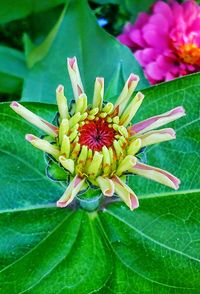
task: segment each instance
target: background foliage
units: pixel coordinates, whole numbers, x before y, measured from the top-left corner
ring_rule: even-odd
[[[90,98],[93,88],[93,83],[96,76],[104,76],[106,80],[106,98],[114,100],[131,71],[142,76],[140,86],[146,98],[135,119],[138,121],[180,105],[185,107],[187,116],[171,124],[177,131],[177,140],[156,145],[147,149],[148,163],[168,170],[178,176],[182,182],[179,191],[174,191],[145,179],[134,176],[130,178],[129,183],[140,199],[140,208],[132,213],[121,203],[112,204],[97,212],[89,213],[82,210],[56,209],[55,202],[65,189],[61,183],[50,181],[45,175],[45,165],[42,153],[23,141],[26,133],[42,134],[10,110],[8,102],[1,103],[0,108],[1,117],[0,122],[1,135],[0,140],[0,198],[0,289],[2,293],[28,293],[32,294],[51,293],[173,293],[198,293],[200,288],[200,219],[199,215],[200,203],[199,190],[200,184],[199,171],[199,102],[200,74],[196,74],[148,88],[148,84],[142,75],[141,69],[128,49],[121,45],[98,25],[94,14],[86,1],[32,1],[0,2],[1,12],[1,33],[4,37],[0,50],[0,88],[2,100],[22,99],[27,107],[52,122],[56,110],[54,93],[57,85],[62,82],[66,87],[68,100],[72,98],[65,62],[67,56],[77,56],[86,91]],[[97,2],[109,2],[125,12],[125,6],[131,3],[136,11],[142,9],[136,1],[96,1]],[[9,36],[18,31],[20,37],[13,41]],[[11,28],[7,31],[9,37],[5,37],[5,28]],[[93,10],[97,4],[90,4]],[[22,44],[22,35],[26,31]]]

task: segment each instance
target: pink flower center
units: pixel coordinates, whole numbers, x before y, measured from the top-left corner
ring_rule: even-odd
[[[89,148],[95,151],[101,151],[103,147],[104,146],[109,147],[113,144],[114,138],[116,134],[115,130],[111,127],[109,125],[105,120],[101,118],[97,118],[96,120],[90,121],[86,121],[86,122],[83,126],[79,127],[79,131],[80,133],[79,138],[79,142],[81,145],[85,145]]]
[[[179,57],[186,63],[193,65],[197,65],[200,66],[200,48],[195,44],[191,43],[187,43],[187,44],[180,45],[177,52]]]

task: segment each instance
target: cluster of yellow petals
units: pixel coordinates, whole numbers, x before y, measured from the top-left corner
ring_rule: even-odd
[[[179,46],[178,51],[177,51],[179,56],[185,63],[193,65],[197,65],[200,66],[200,49],[196,44],[192,43],[187,43]]]

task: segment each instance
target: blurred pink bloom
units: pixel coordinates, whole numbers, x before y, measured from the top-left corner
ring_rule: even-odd
[[[140,13],[134,25],[129,23],[125,26],[123,34],[119,35],[118,38],[120,42],[126,45],[133,51],[136,58],[144,69],[146,77],[147,77],[151,84],[153,84],[168,80],[191,73],[200,71],[200,6],[195,1],[189,0],[181,4],[180,4],[175,1],[170,1],[167,3],[160,1],[156,2],[152,7],[151,14],[144,13]]]

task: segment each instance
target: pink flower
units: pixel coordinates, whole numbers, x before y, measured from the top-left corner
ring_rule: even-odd
[[[152,85],[159,82],[165,81],[191,73],[200,71],[200,7],[194,0],[189,0],[181,4],[180,4],[175,1],[171,1],[168,3],[161,1],[156,2],[152,7],[151,14],[141,13],[134,24],[129,23],[125,26],[123,34],[118,36],[119,41],[129,47],[133,52],[136,58],[143,68],[146,76]]]

